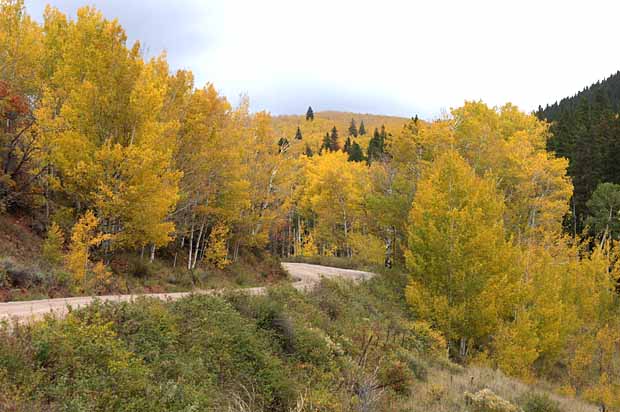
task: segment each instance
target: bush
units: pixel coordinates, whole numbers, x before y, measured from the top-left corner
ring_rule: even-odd
[[[295,385],[281,360],[274,356],[271,343],[264,334],[259,333],[255,325],[245,319],[227,302],[217,297],[205,296],[194,296],[175,302],[172,306],[172,313],[179,318],[180,345],[193,364],[199,358],[201,367],[191,379],[197,379],[224,387],[240,385],[247,388],[255,388],[262,404],[267,405],[267,410],[283,410],[295,399]]]
[[[48,398],[65,405],[65,410],[127,410],[138,410],[148,407],[149,401],[147,394],[148,380],[148,371],[140,360],[133,355],[117,337],[110,324],[95,320],[91,322],[81,320],[70,313],[65,320],[59,321],[51,319],[36,325],[32,333],[32,345],[34,352],[34,359],[40,370],[46,371],[46,382],[42,382],[40,389]],[[65,397],[69,392],[72,397]]]
[[[518,402],[522,408],[524,412],[561,412],[560,406],[558,402],[550,398],[547,394],[536,392],[532,392],[526,394],[519,398]]]
[[[128,273],[132,276],[136,278],[143,279],[151,277],[152,273],[152,269],[150,264],[146,260],[140,259],[133,259],[130,263],[128,270]]]
[[[413,374],[416,379],[423,382],[427,381],[428,373],[427,364],[419,358],[415,356],[408,352],[404,352],[400,357],[406,364]]]
[[[62,264],[64,258],[63,249],[65,240],[64,235],[60,227],[55,222],[48,228],[47,235],[42,247],[42,255],[47,264],[53,266],[58,266]]]
[[[44,276],[37,268],[31,267],[26,267],[18,264],[11,258],[3,258],[0,262],[0,277],[8,287],[19,288],[27,288],[39,285],[43,282]]]
[[[515,405],[497,395],[489,389],[484,389],[474,394],[467,392],[464,393],[466,404],[469,404],[471,412],[520,412],[520,409]]]
[[[386,365],[380,370],[379,377],[379,382],[381,386],[390,388],[397,394],[403,396],[409,395],[410,393],[413,381],[413,375],[410,369],[403,362],[395,361]]]

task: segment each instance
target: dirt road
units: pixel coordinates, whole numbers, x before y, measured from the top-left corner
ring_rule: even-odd
[[[96,299],[115,302],[130,301],[140,296],[146,296],[166,300],[176,300],[194,293],[209,294],[218,293],[214,290],[204,291],[134,295],[119,295],[79,297],[0,303],[0,320],[6,319],[33,320],[40,319],[50,312],[63,317],[70,308],[75,309],[90,304]],[[317,284],[322,277],[328,278],[339,277],[355,280],[365,280],[373,276],[372,273],[353,270],[300,263],[283,263],[283,267],[289,272],[293,280],[293,287],[299,290],[306,290]],[[266,290],[265,286],[239,290],[245,293],[256,294],[263,294]]]

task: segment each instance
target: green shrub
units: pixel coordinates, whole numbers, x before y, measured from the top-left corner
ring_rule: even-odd
[[[11,258],[2,258],[0,261],[0,273],[2,273],[1,277],[7,285],[8,287],[19,288],[27,288],[39,285],[42,283],[45,277],[36,267],[27,267],[17,263]]]
[[[138,410],[148,408],[149,403],[148,390],[148,370],[143,363],[130,352],[112,329],[111,324],[96,320],[89,322],[80,319],[73,314],[69,314],[66,319],[61,321],[50,319],[35,326],[32,333],[32,344],[36,365],[46,373],[47,382],[41,385],[40,390],[46,397],[62,405],[65,410],[124,410]]]
[[[140,279],[144,279],[148,278],[152,276],[152,269],[150,264],[144,259],[140,259],[134,258],[130,263],[128,270],[129,275]]]
[[[375,410],[383,410],[383,403],[367,403],[387,389],[386,401],[407,394],[414,380],[426,380],[427,362],[434,366],[444,358],[426,358],[437,340],[429,328],[409,322],[401,291],[396,288],[401,278],[387,274],[359,284],[340,280],[325,279],[311,293],[301,293],[289,285],[272,286],[264,297],[231,293],[223,298],[202,295],[166,302],[145,298],[129,303],[96,302],[72,313],[64,320],[46,320],[33,326],[20,327],[3,334],[0,327],[0,384],[11,383],[0,391],[0,411],[6,405],[15,410],[37,410],[41,401],[49,411],[153,411],[226,410],[245,405],[251,410],[290,411],[301,398],[315,410],[342,411],[353,405],[374,405]]]
[[[428,373],[428,367],[425,361],[418,357],[404,350],[399,356],[402,360],[408,367],[412,373],[415,378],[420,381],[427,381]]]
[[[338,285],[324,280],[320,284],[315,290],[314,295],[318,303],[318,307],[333,321],[341,317],[345,310],[345,303],[340,293],[338,293]]]
[[[71,274],[65,271],[56,271],[51,274],[50,278],[52,287],[66,288],[71,284],[72,278]]]
[[[560,406],[558,402],[550,398],[548,394],[537,392],[531,392],[522,396],[518,401],[524,412],[561,412]]]
[[[295,385],[282,362],[272,352],[272,345],[265,335],[260,334],[254,325],[246,320],[227,302],[217,297],[203,296],[194,296],[174,303],[172,312],[180,319],[179,331],[180,335],[180,343],[187,355],[202,366],[200,370],[196,370],[198,378],[223,387],[230,387],[240,384],[247,388],[255,388],[263,403],[271,410],[283,410],[295,400]]]

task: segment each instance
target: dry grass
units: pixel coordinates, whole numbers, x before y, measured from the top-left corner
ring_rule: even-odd
[[[428,378],[426,382],[417,382],[413,387],[411,396],[400,404],[397,410],[408,411],[443,412],[452,412],[467,411],[464,396],[465,392],[476,392],[485,388],[491,389],[494,393],[507,400],[516,404],[518,399],[524,395],[534,392],[545,393],[552,399],[558,402],[563,412],[597,412],[598,408],[594,405],[575,399],[566,398],[548,392],[538,386],[530,386],[506,376],[499,371],[486,368],[471,367],[466,369],[461,373],[455,374],[450,370],[433,368],[428,370]]]

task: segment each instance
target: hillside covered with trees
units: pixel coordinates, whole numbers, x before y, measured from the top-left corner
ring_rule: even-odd
[[[313,400],[296,410],[369,411],[369,398],[384,410],[402,410],[416,382],[425,382],[419,359],[440,363],[438,370],[458,376],[464,365],[498,370],[525,383],[543,382],[560,395],[592,402],[607,410],[620,410],[620,317],[616,186],[596,186],[600,181],[615,182],[578,168],[595,165],[606,144],[583,147],[581,138],[566,146],[560,121],[551,124],[508,103],[498,108],[470,101],[436,121],[328,112],[275,117],[265,112],[251,112],[247,98],[234,108],[213,84],[195,85],[191,71],[171,72],[164,55],[145,60],[140,44],[129,45],[122,26],[90,7],[80,9],[75,20],[48,6],[41,25],[29,18],[22,0],[0,0],[0,203],[3,216],[24,218],[42,238],[40,267],[25,271],[23,262],[2,261],[0,285],[11,288],[61,284],[74,293],[111,293],[128,280],[119,265],[127,256],[188,274],[194,284],[196,273],[221,270],[242,259],[329,259],[380,267],[383,274],[367,286],[328,284],[307,297],[287,290],[270,298],[196,297],[177,302],[95,306],[69,316],[29,326],[4,325],[0,338],[0,403],[27,410],[252,410],[289,411],[304,399]],[[598,141],[602,126],[615,131],[613,109],[594,111],[596,100],[583,106],[589,138]],[[585,210],[587,205],[595,233],[563,230],[566,217]],[[447,391],[425,383],[429,410],[451,410]],[[257,406],[243,409],[250,398]]]
[[[620,117],[620,71],[604,80],[591,85],[575,95],[538,109],[537,116],[551,123],[552,135],[548,142],[548,149],[558,155],[569,159],[568,173],[573,180],[574,190],[570,212],[565,223],[568,230],[574,234],[587,228],[592,235],[618,238],[616,224],[608,217],[617,214],[619,204],[616,199],[620,193]]]

